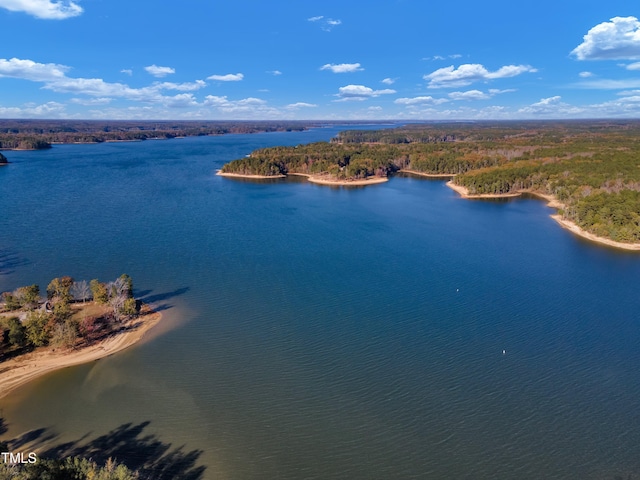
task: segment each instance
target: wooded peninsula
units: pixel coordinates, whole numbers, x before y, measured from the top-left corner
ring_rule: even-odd
[[[224,164],[220,175],[279,177],[295,173],[348,185],[352,182],[376,178],[383,180],[398,172],[411,172],[423,175],[452,177],[451,186],[468,198],[512,196],[526,192],[542,196],[558,209],[558,220],[566,227],[576,226],[588,238],[625,248],[640,249],[640,121],[622,121],[453,123],[449,124],[411,125],[393,129],[344,131],[331,141],[291,147],[275,147],[256,150],[246,157]]]
[[[48,286],[44,300],[40,295],[40,288],[37,284],[20,287],[11,292],[5,292],[0,295],[0,398],[16,388],[44,374],[57,369],[89,362],[113,354],[139,341],[148,330],[158,322],[161,316],[133,296],[132,278],[124,274],[113,281],[104,283],[96,279],[77,281],[68,276],[52,279]]]

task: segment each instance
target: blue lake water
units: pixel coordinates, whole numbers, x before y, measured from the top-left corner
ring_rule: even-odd
[[[6,152],[12,164],[0,169],[0,292],[36,282],[44,289],[53,276],[109,280],[125,272],[132,276],[137,293],[163,311],[163,324],[147,342],[107,359],[47,375],[0,400],[0,408],[12,439],[29,431],[43,449],[93,444],[132,464],[152,440],[186,456],[183,479],[608,479],[640,476],[640,255],[597,246],[570,235],[548,217],[553,211],[537,200],[463,201],[442,182],[401,176],[366,188],[329,188],[298,179],[257,182],[226,179],[213,174],[226,162],[260,147],[327,140],[339,131],[337,127],[307,131],[93,145],[62,145],[42,152]]]

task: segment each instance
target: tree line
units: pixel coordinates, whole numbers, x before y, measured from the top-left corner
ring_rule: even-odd
[[[149,121],[134,122],[130,121],[82,121],[60,120],[0,120],[0,149],[45,149],[56,143],[99,143],[107,141],[137,141],[151,139],[167,139],[179,137],[286,131],[303,131],[318,124],[314,122],[292,121],[272,121],[232,122],[210,121],[195,122]]]

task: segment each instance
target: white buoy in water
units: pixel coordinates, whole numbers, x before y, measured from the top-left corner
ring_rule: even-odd
[[[506,350],[503,349],[502,352],[503,355],[506,355]]]

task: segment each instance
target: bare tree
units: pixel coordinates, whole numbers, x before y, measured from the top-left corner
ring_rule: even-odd
[[[90,296],[91,292],[89,284],[86,280],[83,280],[78,282],[74,282],[74,283],[71,289],[71,293],[76,300],[82,300],[84,304]]]

